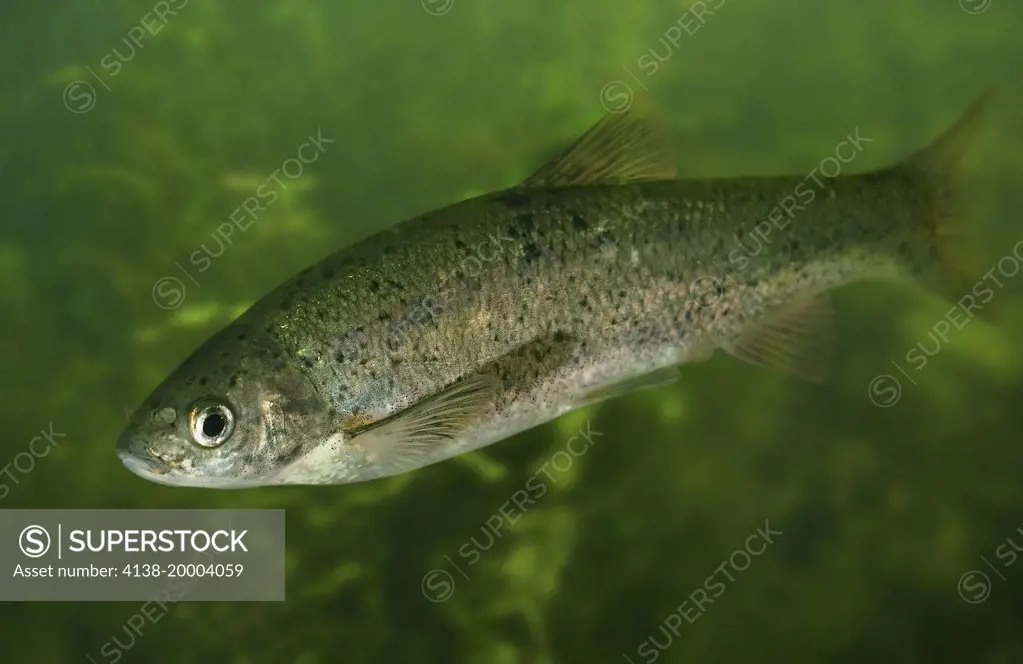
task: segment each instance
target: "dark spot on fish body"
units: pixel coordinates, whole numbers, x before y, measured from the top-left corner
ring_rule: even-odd
[[[572,224],[575,229],[581,231],[585,231],[588,227],[586,222],[584,218],[578,214],[573,214],[572,219]]]
[[[378,293],[380,288],[379,282],[375,280],[371,280],[368,285],[369,290],[373,293]]]
[[[455,238],[454,243],[455,247],[460,251],[468,250],[468,247],[462,240]]]
[[[499,196],[497,200],[508,208],[517,209],[531,205],[532,198],[521,190],[511,190]]]
[[[533,214],[530,211],[519,215],[519,224],[524,238],[527,237],[534,233],[536,226]]]
[[[538,262],[542,255],[540,250],[534,241],[528,241],[523,246],[523,258],[526,263],[534,263]]]

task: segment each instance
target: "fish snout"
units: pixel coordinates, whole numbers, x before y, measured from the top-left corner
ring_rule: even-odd
[[[117,445],[117,454],[122,463],[135,474],[143,477],[150,478],[155,475],[165,475],[169,470],[168,465],[148,452],[142,442],[134,438],[128,431],[119,438]]]

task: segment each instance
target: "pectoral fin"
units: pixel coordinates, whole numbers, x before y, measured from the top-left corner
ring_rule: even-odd
[[[377,421],[348,431],[352,445],[360,447],[369,461],[400,471],[419,467],[432,451],[466,432],[494,402],[501,385],[495,377],[485,374],[468,377],[408,408]]]
[[[823,382],[827,375],[834,338],[833,313],[826,294],[820,294],[781,307],[774,312],[762,323],[742,334],[736,340],[721,346],[730,354],[738,359],[765,367],[776,368],[813,382]]]

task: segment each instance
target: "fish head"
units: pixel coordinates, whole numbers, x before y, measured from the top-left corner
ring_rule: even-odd
[[[280,471],[313,450],[317,442],[331,437],[331,408],[303,369],[265,332],[253,326],[235,323],[211,338],[178,367],[136,410],[118,442],[118,455],[127,468],[146,479],[163,484],[217,488],[238,488],[285,483]]]

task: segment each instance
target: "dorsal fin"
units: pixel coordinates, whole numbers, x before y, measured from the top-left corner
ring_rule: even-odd
[[[989,89],[977,97],[956,123],[947,130],[930,144],[913,155],[907,161],[920,169],[952,180],[956,179],[966,152],[971,147],[982,124],[981,119],[995,94],[995,89]]]
[[[639,97],[625,112],[609,113],[568,148],[527,179],[522,186],[550,188],[604,184],[619,184],[672,179],[676,178],[676,163],[662,118],[652,103]]]

